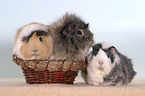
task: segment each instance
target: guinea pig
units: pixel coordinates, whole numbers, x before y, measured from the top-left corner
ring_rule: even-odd
[[[131,81],[134,77],[136,73],[133,68],[132,61],[125,56],[118,52],[116,48],[113,46],[108,45],[110,44],[104,43],[98,43],[92,47],[93,49],[93,50],[86,58],[86,65],[87,67],[81,72],[82,74],[82,76],[87,84],[94,85],[108,85],[112,86],[119,85],[124,85],[130,83]]]
[[[89,24],[86,23],[80,18],[74,14],[70,14],[66,13],[63,17],[59,19],[59,20],[48,26],[50,30],[53,37],[53,51],[50,57],[52,59],[77,59],[84,59],[88,52],[88,51],[92,44],[94,40],[93,39],[93,35],[89,29],[88,26]]]
[[[38,23],[32,23],[28,24],[24,26],[19,29],[18,30],[16,34],[14,47],[13,52],[13,54],[15,54],[19,57],[25,60],[38,59],[48,59],[52,51],[52,38],[49,30],[48,27],[42,24]]]

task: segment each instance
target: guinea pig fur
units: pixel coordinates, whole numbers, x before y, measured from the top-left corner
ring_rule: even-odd
[[[81,71],[83,79],[84,79],[87,84],[94,85],[114,85],[112,86],[119,85],[124,85],[128,83],[132,80],[136,73],[133,69],[131,61],[125,56],[119,53],[114,46],[110,46],[109,44],[105,43],[99,43],[93,46],[93,50],[86,58],[86,68],[82,71]]]
[[[90,55],[89,57],[88,55],[88,59],[90,59],[86,61],[88,61],[87,69],[86,67],[87,73],[87,77],[86,79],[88,80],[86,80],[88,84],[95,85],[102,85],[103,83],[103,78],[105,75],[110,73],[113,66],[113,64],[111,64],[115,61],[111,61],[109,57],[108,58],[109,52],[108,55],[103,51],[105,50],[101,49],[102,46],[98,44],[97,46],[93,46],[94,53],[93,51]],[[114,60],[113,57],[112,60]]]
[[[74,14],[70,14],[66,13],[64,16],[54,23],[48,26],[50,30],[53,37],[53,46],[54,44],[52,55],[49,57],[52,59],[77,59],[84,59],[87,54],[89,49],[91,46],[93,42],[93,35],[88,28],[88,23],[87,25],[84,21]]]
[[[52,38],[50,33],[48,27],[42,24],[38,23],[31,23],[29,24],[28,24],[24,26],[19,29],[18,30],[16,34],[14,47],[13,52],[13,54],[15,54],[19,57],[23,59],[29,60],[30,59],[48,59],[48,58],[50,55],[52,51]]]
[[[113,46],[109,48],[114,55],[116,59],[117,56],[119,58],[119,62],[116,62],[115,66],[114,66],[109,74],[104,77],[104,81],[105,83],[113,86],[118,85],[125,85],[131,82],[134,77],[135,77],[136,73],[133,68],[133,63],[132,65],[131,59],[130,59],[122,54]]]

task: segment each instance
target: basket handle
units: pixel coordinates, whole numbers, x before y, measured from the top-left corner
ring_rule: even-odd
[[[80,62],[82,63],[82,67],[81,69],[82,71],[85,67],[85,63],[82,59]],[[75,61],[72,61],[71,65],[67,71],[71,71],[70,70],[72,67]]]
[[[63,59],[62,64],[60,68],[60,70],[61,72],[64,64],[64,63],[66,60],[64,60]]]
[[[39,60],[37,60],[35,64],[35,71],[37,68],[37,66],[39,62]]]
[[[22,61],[24,61],[19,58],[14,54],[12,59],[18,66],[22,66],[24,64],[22,63],[20,62]]]
[[[48,67],[48,65],[50,61],[48,61],[46,66],[45,69],[46,71]]]
[[[71,65],[67,71],[71,71],[70,70],[72,67],[75,61],[72,61]]]

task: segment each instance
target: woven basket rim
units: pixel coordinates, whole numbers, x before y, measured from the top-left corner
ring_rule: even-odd
[[[75,62],[77,60],[83,60],[81,59],[70,59],[72,58],[64,59],[32,59],[28,60],[30,59],[26,60],[28,59],[23,59],[19,57],[15,54],[13,54],[13,57],[16,57],[23,60],[28,61],[62,61],[71,60]]]
[[[54,71],[52,72],[57,71],[63,71],[61,70],[66,71],[70,71],[68,70],[77,71],[82,70],[86,67],[85,66],[84,62],[85,63],[84,61],[80,59],[80,60],[75,59],[71,59],[57,60],[35,60],[37,59],[33,60],[24,60],[20,58],[15,54],[13,56],[13,60],[19,67],[20,65],[22,69],[23,68],[27,67],[31,69],[34,69],[38,71],[38,69],[37,64],[38,66],[40,62],[43,63],[44,68],[42,69],[45,70],[50,69],[48,70],[50,71]],[[54,65],[52,67],[52,63],[50,67],[49,65],[49,61],[50,63],[53,62],[61,62],[61,66],[59,63],[59,68],[57,67],[56,69]],[[67,65],[63,63],[68,61],[66,60],[70,60],[71,62],[71,64]],[[31,67],[27,65],[32,63],[34,65],[30,65],[33,67]],[[67,69],[64,69],[64,66],[68,66]],[[77,67],[75,67],[74,63],[77,64]],[[79,69],[78,66],[81,66]],[[53,70],[49,70],[51,69],[53,69]]]

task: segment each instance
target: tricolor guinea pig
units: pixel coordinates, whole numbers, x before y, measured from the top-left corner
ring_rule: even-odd
[[[25,60],[26,58],[26,60],[35,59],[48,59],[52,51],[52,38],[50,33],[48,27],[42,24],[38,23],[32,23],[28,24],[24,26],[19,29],[18,30],[16,34],[14,47],[13,52],[13,54],[15,54],[19,57]]]
[[[131,81],[134,77],[136,73],[133,68],[132,61],[125,56],[118,52],[116,48],[113,46],[108,45],[110,44],[104,43],[98,43],[92,47],[93,49],[93,50],[86,58],[86,68],[81,72],[82,74],[82,76],[87,84],[94,85],[113,85],[111,86],[120,85],[124,85],[130,83]]]

